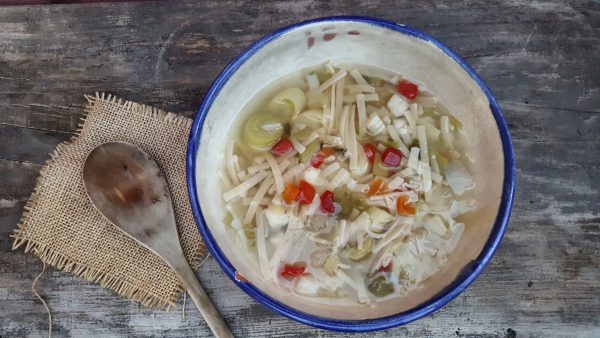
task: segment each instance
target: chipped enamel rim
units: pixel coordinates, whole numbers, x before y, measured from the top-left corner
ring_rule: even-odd
[[[249,47],[227,65],[212,84],[193,122],[188,143],[186,164],[187,184],[192,209],[199,230],[208,249],[225,273],[234,283],[258,302],[282,315],[305,324],[324,329],[345,332],[361,332],[381,330],[406,324],[428,315],[441,308],[461,293],[474,281],[487,265],[498,248],[507,228],[513,204],[515,184],[515,167],[514,154],[508,127],[498,104],[489,89],[470,66],[461,58],[446,46],[428,35],[416,29],[392,22],[375,18],[352,16],[340,16],[315,19],[294,24],[267,35]],[[355,22],[374,26],[424,40],[432,44],[459,65],[472,79],[486,96],[499,131],[504,155],[504,174],[502,195],[494,226],[489,237],[480,254],[469,268],[469,272],[460,276],[452,283],[434,297],[411,310],[380,318],[348,321],[331,319],[315,316],[292,308],[268,296],[251,284],[239,281],[235,278],[236,270],[222,252],[213,237],[206,223],[196,193],[196,156],[199,149],[205,119],[215,99],[232,75],[250,58],[260,49],[287,33],[315,23],[335,23],[338,22]]]

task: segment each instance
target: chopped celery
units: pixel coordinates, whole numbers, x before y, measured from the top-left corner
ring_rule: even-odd
[[[233,217],[229,212],[227,212],[223,220],[224,225],[226,228],[230,228],[231,226],[231,224],[234,218]]]
[[[320,151],[321,147],[319,140],[314,140],[314,141],[308,144],[304,152],[299,154],[299,158],[302,163],[306,163],[310,161],[315,154]]]
[[[389,176],[389,171],[383,168],[383,167],[381,163],[381,154],[376,152],[373,165],[373,169],[372,171],[375,176],[386,178]]]
[[[368,290],[374,295],[378,297],[384,297],[394,292],[394,286],[392,283],[388,283],[384,276],[378,276],[371,281],[368,286]]]
[[[251,114],[247,120],[243,128],[242,141],[254,150],[263,151],[270,149],[273,145],[281,139],[284,131],[284,122],[279,118],[271,114],[262,112],[262,113]]]
[[[314,74],[317,75],[318,78],[320,83],[322,83],[329,79],[331,75],[329,74],[323,69],[323,70],[316,71]]]
[[[369,84],[372,86],[376,87],[380,86],[383,80],[381,78],[368,76],[364,76],[364,77],[368,84]]]
[[[349,256],[350,260],[357,262],[362,261],[366,259],[371,255],[374,244],[374,242],[373,238],[367,236],[364,241],[362,249],[359,250],[358,248],[352,249]]]
[[[243,228],[244,234],[248,241],[248,243],[250,247],[254,247],[256,244],[256,227],[253,223],[248,223],[243,225]]]

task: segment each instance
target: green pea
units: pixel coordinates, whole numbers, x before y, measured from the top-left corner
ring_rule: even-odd
[[[383,276],[378,276],[371,281],[368,286],[368,290],[374,295],[378,297],[384,297],[394,292],[394,288],[393,284],[387,282],[386,278]]]

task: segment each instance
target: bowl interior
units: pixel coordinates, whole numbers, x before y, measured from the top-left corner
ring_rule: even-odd
[[[234,72],[215,98],[207,113],[196,158],[196,192],[205,221],[218,246],[234,268],[266,295],[288,306],[313,315],[332,319],[355,320],[385,317],[412,309],[433,297],[454,281],[464,268],[477,258],[491,233],[500,205],[504,175],[504,158],[501,138],[487,98],[478,85],[460,65],[433,44],[418,37],[400,33],[371,23],[341,20],[333,22],[317,22],[298,27],[266,43],[252,55]],[[408,295],[390,300],[375,307],[366,307],[342,300],[336,305],[320,304],[313,299],[290,294],[266,281],[250,261],[234,246],[222,223],[225,215],[224,203],[221,198],[223,191],[216,173],[222,166],[225,146],[231,135],[228,131],[237,124],[242,109],[265,88],[292,72],[322,64],[332,59],[345,63],[372,66],[402,75],[424,86],[463,122],[465,134],[472,148],[475,164],[470,167],[476,182],[474,197],[478,203],[478,210],[464,219],[466,230],[457,248],[449,257],[449,262],[443,269],[427,280],[421,288],[411,291]]]

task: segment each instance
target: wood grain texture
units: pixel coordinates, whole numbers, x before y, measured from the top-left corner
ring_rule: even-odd
[[[17,222],[41,165],[55,145],[71,137],[82,115],[83,93],[105,91],[192,117],[213,79],[234,56],[269,31],[297,21],[320,16],[346,14],[377,16],[410,25],[433,35],[466,59],[490,87],[504,111],[510,127],[516,154],[518,179],[514,212],[509,229],[498,252],[480,278],[465,292],[437,313],[411,324],[375,334],[414,337],[468,336],[472,337],[557,336],[599,337],[600,329],[600,4],[596,1],[419,1],[292,1],[249,2],[238,1],[191,1],[13,7],[0,7],[0,337],[44,336],[47,329],[46,313],[31,291],[31,281],[41,269],[40,261],[20,251],[11,252],[8,234]],[[38,284],[52,311],[56,337],[172,336],[195,337],[211,334],[189,301],[186,320],[182,320],[180,309],[165,313],[146,309],[74,276],[51,269]],[[199,278],[236,336],[332,336],[336,334],[307,327],[272,313],[249,298],[226,278],[211,258],[200,269]]]

